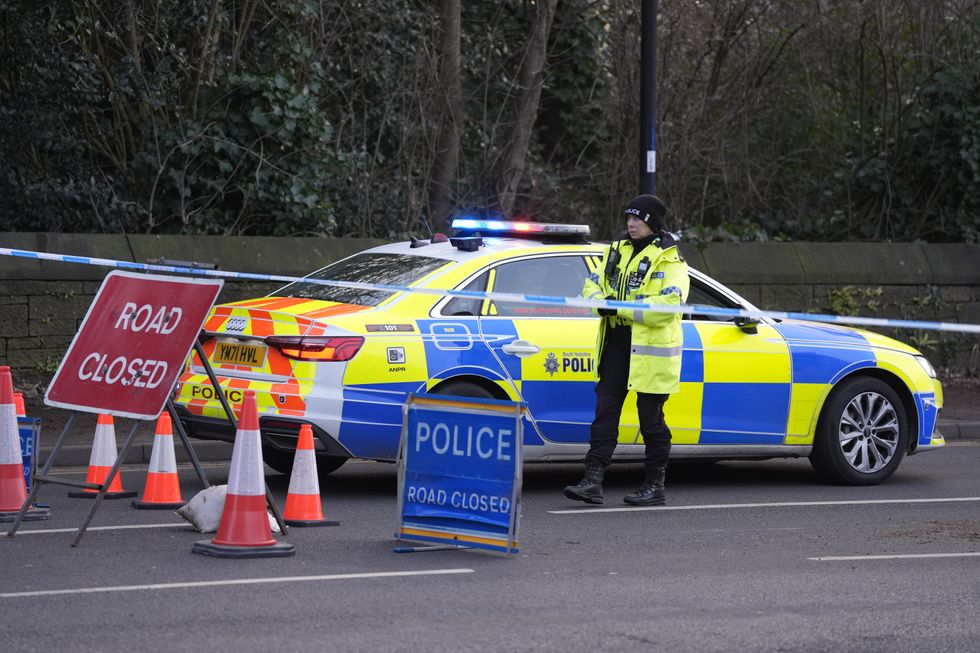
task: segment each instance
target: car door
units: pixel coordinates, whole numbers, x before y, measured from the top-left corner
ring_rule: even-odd
[[[480,306],[481,333],[509,373],[518,391],[528,405],[530,415],[541,437],[547,441],[559,443],[584,443],[588,441],[588,433],[595,405],[594,385],[595,341],[599,322],[588,309],[552,304],[534,304],[488,301]],[[510,259],[494,266],[488,271],[487,288],[495,292],[579,297],[590,262],[595,258],[584,252],[534,255]]]
[[[671,398],[665,406],[665,414],[674,436],[673,444],[729,445],[780,444],[784,442],[790,406],[792,383],[791,359],[786,341],[773,327],[764,322],[742,329],[732,320],[717,316],[692,314],[684,318],[684,350],[681,373],[681,393]],[[741,308],[739,300],[725,289],[696,273],[692,273],[688,304]]]

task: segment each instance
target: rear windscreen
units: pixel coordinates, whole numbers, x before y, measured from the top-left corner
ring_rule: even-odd
[[[327,266],[305,277],[310,279],[404,286],[411,285],[431,272],[451,262],[446,260],[414,255],[363,253]],[[347,288],[314,283],[305,280],[296,282],[274,292],[271,296],[313,299],[365,306],[375,306],[395,293],[390,291]]]

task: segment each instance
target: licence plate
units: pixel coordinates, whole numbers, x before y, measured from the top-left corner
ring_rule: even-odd
[[[266,349],[264,346],[240,344],[241,343],[224,343],[218,342],[213,357],[214,362],[223,364],[238,365],[250,367],[262,367],[265,361]]]

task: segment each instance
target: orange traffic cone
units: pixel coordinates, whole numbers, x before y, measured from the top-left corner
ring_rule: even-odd
[[[86,483],[103,484],[116,461],[118,453],[116,442],[113,417],[108,414],[99,414],[86,479]],[[116,499],[129,498],[137,496],[136,491],[124,491],[121,482],[121,474],[117,473],[105,495],[104,499]],[[86,488],[80,491],[70,491],[67,496],[75,498],[93,498],[98,495],[98,490]]]
[[[18,513],[27,497],[21,448],[17,422],[16,406],[9,367],[4,366],[0,368],[0,513]]]
[[[24,467],[17,418],[17,407],[13,390],[12,379],[9,366],[0,366],[0,522],[9,522],[15,520],[28,497],[24,473]],[[32,508],[25,512],[24,520],[49,519],[48,510]]]
[[[148,472],[141,501],[133,501],[132,505],[139,509],[175,509],[184,505],[179,484],[173,439],[171,417],[166,413],[162,413],[158,419]]]
[[[26,412],[26,408],[23,394],[19,392],[14,392],[13,394],[14,398],[15,410],[17,420],[27,417]],[[29,492],[29,485],[25,477],[25,487]],[[23,457],[25,455],[22,446],[21,451]],[[20,425],[18,420],[18,431]],[[18,443],[23,445],[23,441]]]
[[[291,544],[277,542],[272,536],[267,513],[263,462],[255,396],[254,391],[245,390],[241,416],[234,444],[226,497],[219,526],[215,537],[211,541],[201,540],[193,545],[192,552],[217,557],[250,558],[259,557],[287,557],[295,554],[295,547]]]
[[[23,417],[27,418],[24,398],[22,393],[18,392],[13,393],[16,412],[16,417],[20,418]]]
[[[286,525],[306,527],[339,525],[339,521],[329,521],[324,518],[319,488],[314,449],[313,435],[311,425],[303,424],[300,429],[283,516]]]

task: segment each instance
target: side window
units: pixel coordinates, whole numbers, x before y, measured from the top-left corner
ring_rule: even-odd
[[[718,294],[695,278],[691,276],[690,281],[690,288],[687,303],[692,304],[724,308],[740,308],[739,306]],[[715,321],[731,321],[732,319],[725,316],[700,314],[692,314],[688,313],[683,315],[683,319],[688,320]]]
[[[575,297],[580,296],[587,272],[585,257],[578,255],[523,259],[503,264],[495,268],[492,290],[498,292],[539,295]],[[530,304],[510,302],[492,302],[489,311],[490,315],[517,317],[549,317],[560,316],[567,317],[590,316],[591,312],[585,308],[562,305]]]
[[[442,309],[441,314],[445,316],[474,316],[479,315],[484,299],[475,298],[453,297]],[[484,272],[463,287],[458,289],[467,291],[484,292],[487,286],[488,273]]]

